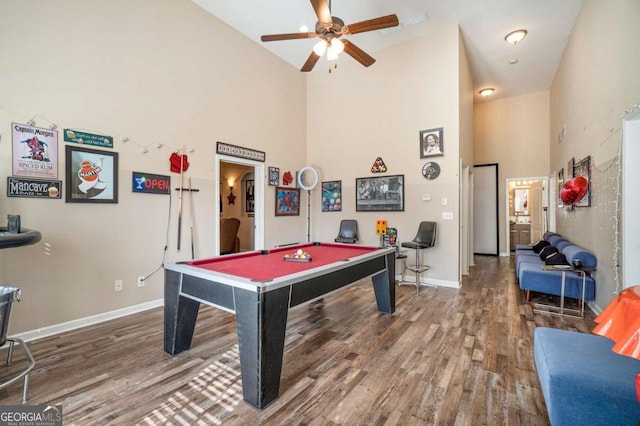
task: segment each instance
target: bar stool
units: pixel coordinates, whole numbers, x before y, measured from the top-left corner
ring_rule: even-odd
[[[414,239],[410,242],[405,242],[401,243],[402,247],[414,249],[416,262],[415,265],[406,265],[406,269],[415,273],[415,279],[416,293],[419,293],[420,279],[420,274],[430,269],[430,266],[424,265],[422,261],[421,250],[434,247],[436,239],[437,222],[424,221],[420,223],[418,231]],[[406,283],[402,282],[399,284],[402,285]]]
[[[26,405],[28,389],[29,374],[35,365],[35,361],[29,349],[23,340],[15,337],[6,337],[12,305],[13,301],[20,301],[21,293],[19,288],[11,286],[0,286],[0,347],[4,347],[8,343],[7,367],[12,363],[14,343],[18,343],[23,350],[27,359],[28,367],[16,375],[0,384],[0,389],[5,388],[23,378],[22,403]]]

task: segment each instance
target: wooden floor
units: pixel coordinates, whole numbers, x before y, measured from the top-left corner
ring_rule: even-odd
[[[397,309],[394,315],[378,314],[369,279],[315,303],[293,309],[289,315],[280,398],[261,412],[243,403],[234,315],[207,307],[201,308],[192,349],[173,358],[163,352],[163,311],[159,308],[28,344],[38,364],[31,374],[29,404],[62,404],[65,425],[217,425],[299,425],[548,425],[548,420],[532,356],[532,334],[537,325],[589,332],[594,327],[592,311],[585,320],[572,320],[533,314],[518,288],[511,258],[476,257],[476,265],[460,290],[423,287],[418,295],[412,286],[397,287]],[[0,391],[0,405],[20,403],[21,383]],[[23,363],[19,350],[15,351],[17,364]]]

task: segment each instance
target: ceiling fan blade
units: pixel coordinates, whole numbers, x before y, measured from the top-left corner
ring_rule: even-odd
[[[279,34],[267,35],[261,35],[261,41],[263,42],[276,41],[298,39],[304,39],[316,37],[318,35],[314,32],[300,32],[296,33]]]
[[[330,9],[327,0],[310,0],[315,12],[319,22],[324,23],[332,24],[333,22],[331,15]]]
[[[384,16],[377,18],[371,19],[348,25],[344,31],[347,34],[355,34],[370,31],[391,27],[397,26],[399,25],[399,21],[395,13],[390,15]]]
[[[304,64],[301,69],[301,72],[310,72],[318,61],[320,57],[321,56],[317,55],[314,51],[312,51],[306,62]]]
[[[376,60],[361,49],[349,41],[344,39],[341,39],[344,45],[344,51],[351,56],[357,61],[361,63],[363,66],[367,67],[373,64]]]

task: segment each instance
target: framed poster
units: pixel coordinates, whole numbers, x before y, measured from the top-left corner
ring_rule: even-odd
[[[341,180],[335,181],[327,181],[321,183],[322,193],[322,212],[333,212],[342,211],[342,199]]]
[[[279,177],[280,173],[279,168],[275,167],[268,167],[268,185],[275,186],[277,186],[279,182]]]
[[[370,177],[362,178],[356,178],[356,211],[404,211],[404,175],[393,175],[391,176]]]
[[[443,127],[438,128],[420,131],[420,158],[425,158],[444,155],[443,132]]]
[[[588,186],[587,191],[583,198],[579,202],[574,205],[577,207],[590,207],[591,195],[591,171],[590,173],[591,165],[591,158],[592,157],[588,156],[576,163],[574,167],[574,177],[582,177],[587,180]]]
[[[250,213],[251,214],[255,213],[254,183],[254,179],[249,179],[245,181],[245,209],[246,213]]]
[[[564,205],[564,204],[561,198],[561,193],[564,183],[564,169],[560,169],[558,173],[557,180],[557,207],[561,209]]]
[[[300,212],[300,188],[276,187],[275,216],[298,216]]]
[[[66,169],[65,201],[69,203],[118,203],[118,153],[91,149],[67,145],[65,149]]]
[[[15,123],[11,123],[12,128],[13,174],[15,176],[32,177],[46,179],[58,179],[58,130],[40,128],[32,126]]]

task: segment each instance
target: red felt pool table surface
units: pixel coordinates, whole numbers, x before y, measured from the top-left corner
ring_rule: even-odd
[[[283,247],[270,250],[256,251],[188,262],[187,265],[258,281],[266,281],[292,274],[327,265],[347,259],[353,258],[380,249],[377,247],[359,246],[325,243],[310,243],[299,245]],[[312,260],[308,262],[285,261],[283,257],[287,254],[292,256],[299,248],[309,254]]]

